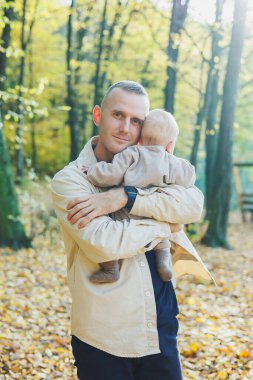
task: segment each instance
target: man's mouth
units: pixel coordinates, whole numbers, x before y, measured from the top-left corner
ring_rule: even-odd
[[[113,137],[122,142],[128,142],[129,140],[128,139],[116,136],[113,136]]]

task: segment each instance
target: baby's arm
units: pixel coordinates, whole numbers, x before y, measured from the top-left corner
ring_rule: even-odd
[[[186,188],[194,186],[195,181],[196,179],[196,175],[194,166],[188,161],[184,159],[176,157],[177,156],[171,155],[169,157],[169,171],[167,175],[165,177],[165,182],[168,184],[176,184],[182,186]]]
[[[104,161],[102,161],[90,166],[87,171],[87,176],[88,180],[96,186],[103,187],[119,186],[123,182],[124,176],[127,170],[131,165],[133,163],[134,159],[130,152],[126,148],[125,150],[115,155],[111,164]]]

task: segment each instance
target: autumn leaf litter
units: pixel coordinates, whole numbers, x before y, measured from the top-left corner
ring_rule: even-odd
[[[66,282],[65,258],[63,245],[59,233],[53,238],[40,236],[36,238],[33,249],[24,249],[17,252],[7,249],[0,249],[0,284],[2,289],[0,297],[0,317],[1,321],[0,344],[1,359],[0,368],[0,380],[19,379],[29,380],[34,379],[57,379],[68,380],[77,379],[70,346],[70,322],[69,318],[70,298]],[[233,224],[229,231],[230,241],[235,250],[230,251],[197,246],[198,251],[214,275],[218,286],[200,281],[187,276],[178,281],[176,290],[180,306],[180,317],[179,346],[181,353],[185,380],[220,379],[242,380],[253,379],[253,273],[252,224]]]

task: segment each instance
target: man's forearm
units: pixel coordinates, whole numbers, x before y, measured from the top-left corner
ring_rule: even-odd
[[[102,193],[92,194],[87,195],[84,197],[77,198],[70,202],[67,207],[70,211],[67,218],[71,224],[75,224],[79,220],[78,228],[82,228],[86,225],[92,220],[97,217],[110,214],[124,208],[127,203],[128,198],[123,188],[117,188],[115,189],[111,189],[107,191]]]
[[[155,245],[156,239],[160,240],[169,237],[171,232],[170,228],[167,223],[160,223],[156,221],[148,219],[128,220],[127,219],[114,221],[110,217],[106,216],[96,217],[83,228],[77,228],[76,224],[72,225],[67,220],[66,200],[65,196],[56,192],[57,188],[52,188],[53,201],[54,207],[63,231],[67,231],[67,234],[72,237],[79,247],[81,251],[87,255],[91,261],[98,263],[115,260],[122,258],[128,258],[139,254],[143,254],[147,250],[146,246],[149,245],[148,249],[152,249]]]

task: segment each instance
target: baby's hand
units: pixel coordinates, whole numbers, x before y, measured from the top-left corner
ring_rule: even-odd
[[[90,167],[86,165],[82,165],[82,170],[86,175],[87,173],[89,168]]]

